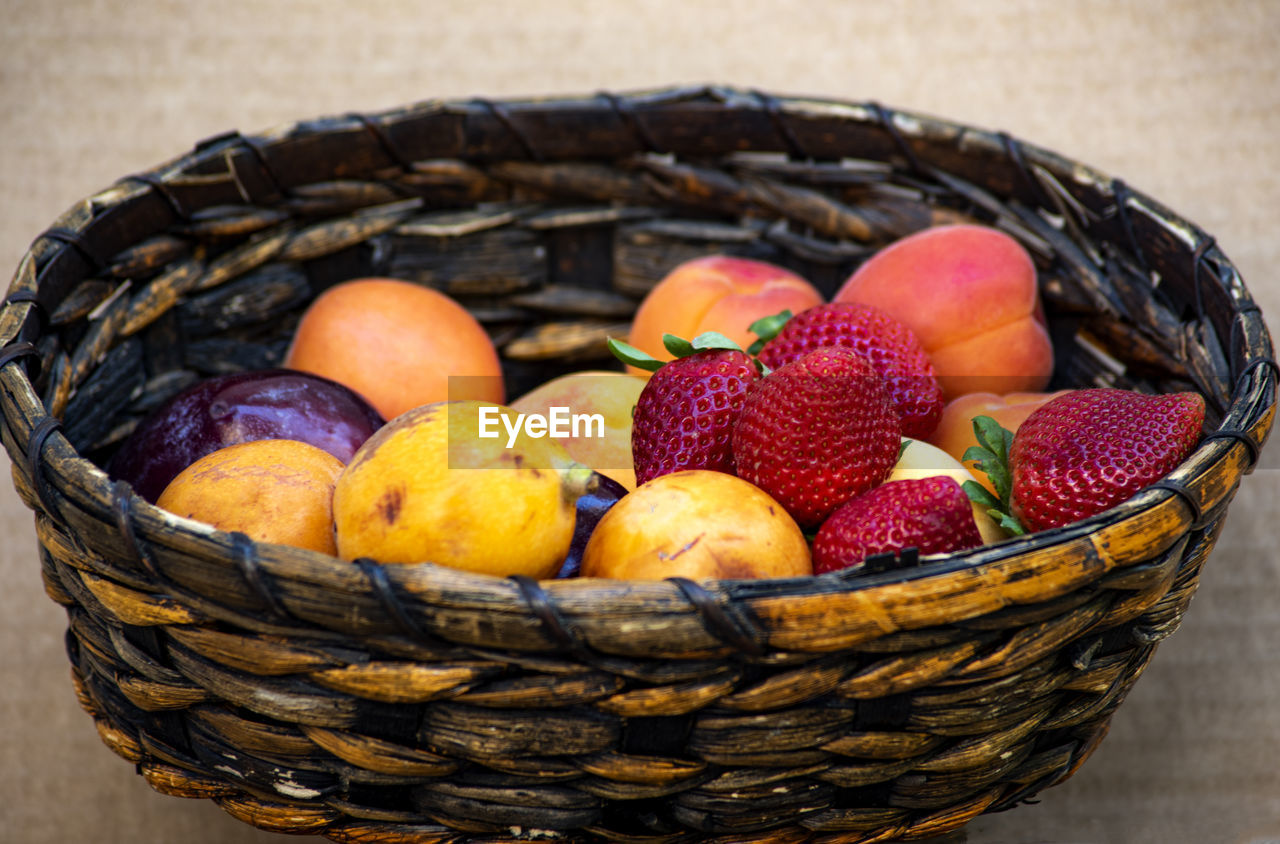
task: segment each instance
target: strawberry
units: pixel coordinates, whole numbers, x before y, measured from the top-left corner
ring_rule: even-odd
[[[789,318],[766,318],[752,326],[763,342],[758,351],[758,359],[767,367],[775,369],[817,348],[831,346],[852,348],[870,361],[876,372],[886,379],[891,397],[902,421],[903,436],[926,440],[938,426],[944,405],[943,395],[933,366],[918,338],[910,328],[886,312],[870,305],[852,302],[834,302],[815,306]]]
[[[886,552],[896,554],[909,547],[915,547],[920,554],[944,553],[976,547],[982,544],[969,499],[956,481],[947,475],[917,479],[906,479],[886,482],[850,500],[833,513],[821,526],[813,543],[814,571],[820,573],[862,565],[867,557]]]
[[[732,448],[737,474],[772,495],[803,528],[815,527],[844,502],[885,480],[899,455],[901,426],[884,384],[870,364],[852,349],[824,348],[809,353],[761,378],[750,390],[733,433]]]
[[[677,358],[664,364],[623,343],[609,341],[616,355],[625,362],[654,371],[637,399],[632,421],[632,453],[637,485],[659,476],[684,469],[708,469],[734,474],[731,434],[750,386],[761,374],[753,358],[721,335],[709,333],[687,341],[667,335],[666,346]]]
[[[1190,392],[1162,395],[1149,395],[1118,388],[1087,388],[1066,393],[1038,408],[1019,427],[1009,448],[1008,459],[1011,478],[1010,510],[1032,532],[1060,526],[1094,515],[1122,502],[1177,467],[1195,447],[1201,435],[1206,405],[1201,395]]]

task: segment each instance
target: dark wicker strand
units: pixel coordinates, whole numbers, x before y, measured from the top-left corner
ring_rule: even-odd
[[[159,195],[168,205],[178,219],[184,222],[189,222],[193,216],[188,212],[163,178],[153,173],[137,173],[126,177],[120,181],[136,181],[147,185]]]
[[[39,365],[39,349],[32,343],[28,341],[11,342],[0,350],[0,369],[12,362],[21,359],[35,357],[35,363]]]
[[[97,273],[106,266],[106,261],[85,243],[81,233],[62,227],[55,227],[47,230],[40,235],[37,240],[44,239],[53,240],[70,246],[88,262],[92,269],[93,273]]]
[[[629,100],[610,92],[598,92],[597,97],[605,100],[633,136],[639,141],[642,148],[648,152],[661,152],[653,137],[630,104]]]
[[[288,192],[269,161],[265,150],[261,141],[253,137],[240,135],[238,140],[241,146],[249,150],[258,164],[261,173],[266,177],[272,188],[279,197],[287,196]],[[252,197],[249,201],[254,201]]]
[[[1162,489],[1170,492],[1187,504],[1192,514],[1192,522],[1193,528],[1201,524],[1204,514],[1199,499],[1187,489],[1185,485],[1175,480],[1166,477],[1158,480],[1148,485],[1148,489]]]
[[[764,652],[764,648],[758,641],[745,633],[729,617],[711,594],[703,587],[690,579],[682,577],[668,577],[668,581],[674,583],[698,612],[708,633],[730,645],[737,650],[752,656],[761,656]]]
[[[263,571],[257,556],[256,543],[243,532],[231,531],[234,560],[241,574],[257,596],[265,603],[274,619],[280,621],[287,621],[289,617],[270,584],[268,574]]]
[[[866,104],[875,116],[878,123],[888,134],[900,152],[907,161],[911,171],[918,175],[927,175],[928,172],[906,139],[897,127],[893,120],[893,112],[885,108],[878,102],[872,101]]]
[[[434,642],[435,638],[416,622],[408,612],[387,575],[384,566],[373,558],[361,557],[353,561],[365,576],[380,604],[387,613],[411,640],[423,642]]]
[[[523,600],[533,615],[539,620],[549,637],[562,649],[583,658],[589,653],[578,637],[573,634],[550,597],[537,581],[525,575],[511,575],[507,579],[516,585]]]
[[[1209,236],[1199,242],[1192,257],[1193,277],[1193,291],[1195,299],[1195,311],[1198,319],[1202,322],[1206,319],[1201,281],[1202,269],[1206,261],[1207,251],[1216,245],[1213,237]]]
[[[53,416],[45,416],[38,421],[32,430],[26,451],[26,458],[28,469],[32,477],[37,495],[46,513],[52,517],[57,516],[58,512],[54,504],[45,474],[42,453],[45,444],[50,435],[61,428],[62,422]]]
[[[782,139],[790,157],[795,159],[806,160],[812,160],[813,156],[806,151],[786,120],[777,98],[765,92],[753,88],[750,93],[759,100],[778,134]]]
[[[347,117],[360,123],[365,130],[374,138],[385,153],[403,172],[410,174],[413,170],[413,162],[403,152],[386,131],[375,119],[361,112],[349,112]]]
[[[1249,461],[1246,472],[1250,471],[1256,464],[1259,458],[1261,448],[1251,432],[1236,428],[1221,428],[1204,435],[1203,439],[1207,441],[1217,439],[1229,439],[1242,443],[1246,448],[1249,454]]]
[[[133,499],[135,494],[130,484],[122,479],[112,483],[112,507],[118,532],[125,544],[125,549],[130,557],[139,561],[150,575],[159,582],[163,582],[165,578],[157,567],[151,554],[143,547],[138,538],[133,521]]]
[[[1053,200],[1039,180],[1033,174],[1026,160],[1022,144],[1005,131],[999,131],[997,135],[1008,157],[1013,164],[1016,172],[1042,207],[1049,208],[1053,206]]]
[[[1127,238],[1129,249],[1146,275],[1150,277],[1150,269],[1143,250],[1136,234],[1136,230],[1127,201],[1132,191],[1122,179],[1114,178],[1111,185],[1117,215]]]
[[[528,159],[536,162],[540,162],[545,159],[537,149],[527,133],[522,130],[516,123],[505,105],[486,98],[476,98],[472,101],[481,106],[491,113],[498,121],[516,140]]]

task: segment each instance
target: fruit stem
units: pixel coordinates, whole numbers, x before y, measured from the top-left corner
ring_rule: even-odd
[[[561,470],[562,486],[562,494],[566,501],[574,503],[583,495],[594,493],[600,486],[600,475],[588,465],[573,461]]]

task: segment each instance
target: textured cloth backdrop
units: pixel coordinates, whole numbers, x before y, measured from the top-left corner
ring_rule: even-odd
[[[1014,134],[1120,177],[1208,230],[1236,263],[1275,330],[1280,309],[1280,240],[1274,232],[1280,201],[1280,3],[1176,0],[858,2],[815,0],[806,3],[552,0],[438,2],[314,0],[183,2],[172,0],[7,0],[0,36],[0,262],[7,278],[31,240],[69,205],[123,176],[169,159],[205,137],[231,129],[253,132],[313,116],[387,108],[429,98],[577,93],[714,82],[786,93],[869,99]],[[970,842],[1256,842],[1280,840],[1280,614],[1280,559],[1275,555],[1280,448],[1272,445],[1260,468],[1245,482],[1182,628],[1167,641],[1113,722],[1111,735],[1079,774],[1032,805],[970,825]],[[0,750],[1,838],[17,842],[253,842],[286,839],[237,823],[211,803],[159,796],[104,746],[74,699],[62,646],[63,612],[43,595],[31,517],[6,482],[0,489]]]

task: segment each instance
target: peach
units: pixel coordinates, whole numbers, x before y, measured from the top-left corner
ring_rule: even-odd
[[[574,415],[601,416],[603,424],[599,426],[583,425],[574,433],[572,427],[568,436],[558,439],[572,458],[617,481],[630,491],[636,489],[636,477],[632,458],[631,441],[633,410],[647,381],[643,378],[618,372],[587,370],[557,377],[541,384],[510,403],[510,407],[519,412],[549,415],[555,407],[567,408],[567,412]]]
[[[725,335],[745,348],[757,338],[747,328],[758,319],[788,310],[798,313],[823,301],[821,293],[807,280],[788,270],[763,261],[717,254],[686,261],[673,269],[652,289],[641,303],[633,319],[629,339],[630,344],[660,360],[669,360],[673,357],[663,347],[662,336],[669,333],[690,340],[704,332],[715,331]]]
[[[935,226],[904,237],[877,252],[856,270],[835,295],[834,301],[855,301],[879,307],[908,325],[918,335],[936,370],[945,395],[950,399],[971,392],[1007,393],[1044,390],[1053,371],[1053,352],[1039,297],[1034,262],[1019,242],[997,229],[973,224]]]
[[[945,405],[938,426],[927,441],[947,453],[956,460],[961,461],[966,450],[977,444],[972,421],[975,417],[985,415],[994,419],[1010,432],[1014,432],[1034,410],[1065,391],[1051,392],[1016,392],[1003,395],[987,392],[968,393],[952,400]],[[985,472],[976,471],[972,460],[963,464],[973,472],[976,479],[995,494]]]
[[[654,478],[619,500],[599,521],[584,550],[580,576],[649,581],[678,576],[697,580],[793,577],[813,574],[810,550],[800,527],[772,497],[747,481],[722,472],[700,469],[679,471]]]

